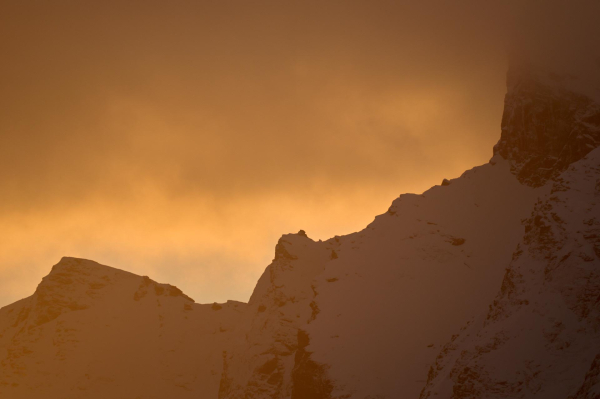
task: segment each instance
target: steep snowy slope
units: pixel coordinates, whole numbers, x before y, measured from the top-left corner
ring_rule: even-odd
[[[474,320],[444,348],[430,372],[427,385],[420,397],[464,398],[600,398],[600,222],[600,149],[596,149],[581,160],[570,166],[554,183],[551,192],[538,202],[525,224],[526,232],[517,247],[498,293],[486,312]]]
[[[216,397],[222,364],[222,347],[234,333],[233,322],[246,305],[234,302],[221,305],[198,305],[175,287],[89,261],[64,257],[41,282],[34,295],[0,310],[0,398],[181,398]]]
[[[491,300],[523,228],[520,220],[526,217],[542,189],[534,189],[520,184],[511,173],[509,162],[495,158],[492,163],[469,171],[446,186],[437,186],[421,195],[403,195],[393,203],[389,210],[361,232],[317,243],[302,234],[283,236],[277,247],[277,256],[260,280],[250,301],[245,323],[246,337],[228,356],[220,391],[223,398],[264,397],[272,398],[345,397],[399,397],[417,397],[425,381],[427,370],[437,354],[436,350],[470,317],[484,310],[487,302]]]
[[[316,301],[321,313],[307,330],[312,338],[311,350],[315,351],[314,360],[331,365],[330,376],[337,382],[334,393],[360,398],[378,394],[384,397],[416,397],[423,384],[426,371],[436,353],[435,349],[450,337],[460,321],[481,311],[483,303],[492,293],[515,244],[515,240],[522,228],[520,221],[527,213],[540,192],[518,184],[510,173],[506,162],[499,159],[495,165],[489,164],[467,172],[448,186],[436,187],[419,196],[402,196],[394,202],[388,213],[379,217],[363,232],[340,244],[338,261],[317,280],[316,289],[319,294]]]
[[[509,91],[506,98],[502,137],[494,151],[511,161],[513,171],[525,184],[538,185],[546,181],[552,190],[537,202],[525,224],[526,231],[514,253],[496,298],[489,304],[489,309],[473,320],[445,346],[431,370],[422,397],[488,398],[600,398],[600,203],[600,114],[600,107],[593,97],[587,97],[579,90],[569,91],[562,80],[558,81],[514,70],[509,76]]]

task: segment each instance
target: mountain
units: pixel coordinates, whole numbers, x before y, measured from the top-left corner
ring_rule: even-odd
[[[543,84],[543,79],[529,73],[509,75],[509,92],[506,97],[502,136],[494,151],[511,160],[513,173],[523,182],[535,186],[545,184],[550,190],[538,200],[524,223],[524,232],[508,266],[497,294],[487,310],[465,324],[462,331],[446,344],[431,368],[420,398],[439,397],[466,398],[600,398],[600,147],[600,106],[589,97],[566,89],[563,84]]]
[[[221,399],[282,398],[300,399],[467,398],[600,398],[600,148],[600,105],[574,78],[516,66],[509,70],[501,136],[490,161],[421,194],[402,194],[363,231],[322,241],[313,241],[305,231],[283,235],[276,246],[274,259],[260,278],[248,303],[196,304],[175,287],[85,260],[63,257],[30,297],[0,309],[0,397],[21,398],[217,398]]]
[[[245,308],[245,304],[234,302],[224,304],[202,305],[196,304],[178,289],[167,284],[159,284],[149,279],[83,259],[63,258],[42,281],[33,295],[0,310],[0,398],[198,398],[198,392],[204,392],[207,397],[216,397],[222,366],[222,350],[235,330],[236,321]]]
[[[566,73],[558,74],[529,66],[518,65],[510,69],[507,75],[508,90],[505,99],[501,138],[494,148],[494,154],[500,154],[503,158],[511,160],[513,172],[522,183],[533,186],[542,186],[550,179],[558,177],[567,167],[597,147],[600,142],[600,133],[598,129],[600,122],[600,104],[587,93],[582,93],[583,89],[587,92],[594,83],[584,84],[575,77]],[[600,87],[594,91],[600,97]]]
[[[532,214],[524,223],[525,233],[516,247],[497,294],[487,310],[466,324],[463,331],[446,344],[430,370],[427,384],[420,398],[438,397],[467,398],[600,398],[600,205],[600,149],[596,149],[582,159],[570,166],[552,185],[552,189],[535,204]]]
[[[339,397],[353,393],[359,397],[376,394],[392,398],[397,391],[416,398],[424,384],[429,366],[435,359],[437,349],[472,316],[485,310],[518,242],[522,218],[527,217],[541,190],[522,185],[512,176],[508,161],[498,160],[490,164],[470,170],[447,186],[437,186],[421,195],[401,195],[385,214],[379,216],[364,231],[322,242],[314,242],[302,234],[283,236],[277,246],[276,258],[260,279],[248,305],[249,316],[242,328],[247,332],[247,340],[227,354],[228,370],[223,376],[221,394],[222,398],[265,397],[273,398],[298,397]],[[297,389],[315,385],[314,391],[308,396]]]
[[[247,333],[246,340],[228,353],[219,398],[269,397],[274,398],[370,398],[418,397],[425,383],[433,384],[430,369],[440,351],[447,351],[446,343],[470,320],[486,313],[493,302],[524,234],[535,234],[523,221],[538,209],[540,199],[554,198],[558,183],[582,174],[600,178],[596,170],[587,168],[565,171],[571,165],[582,159],[600,143],[600,109],[593,99],[564,85],[560,78],[518,67],[509,71],[501,138],[489,164],[477,167],[420,195],[403,195],[382,215],[361,232],[316,243],[301,234],[284,236],[278,244],[276,257],[259,282],[249,302],[250,316],[243,328]],[[582,196],[566,183],[563,187],[565,200],[588,204],[590,217],[600,214],[592,198]],[[589,253],[588,267],[598,267],[598,253]],[[586,165],[599,165],[596,157],[586,158]],[[595,290],[591,279],[586,289]]]

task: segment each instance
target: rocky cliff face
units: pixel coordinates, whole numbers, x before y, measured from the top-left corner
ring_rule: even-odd
[[[405,193],[361,232],[316,242],[303,233],[283,235],[276,246],[274,259],[260,279],[248,303],[197,305],[177,288],[86,260],[64,258],[40,284],[34,295],[0,310],[0,397],[21,398],[58,397],[63,398],[154,397],[242,399],[425,398],[597,398],[600,394],[600,185],[600,108],[594,99],[564,83],[566,78],[513,68],[509,74],[501,138],[490,161],[419,195]]]
[[[574,77],[567,74],[558,74],[531,69],[522,66],[511,68],[507,75],[507,84],[508,88],[505,100],[501,137],[493,152],[512,161],[512,170],[522,183],[537,187],[556,177],[571,164],[582,158],[600,144],[600,105],[587,95],[572,90],[569,86]]]

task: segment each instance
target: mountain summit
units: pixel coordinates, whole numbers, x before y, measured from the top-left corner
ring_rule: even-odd
[[[551,178],[555,178],[574,162],[580,160],[600,144],[600,104],[585,94],[579,92],[574,84],[577,78],[568,74],[559,74],[521,66],[510,68],[507,77],[508,90],[505,99],[501,138],[494,148],[494,154],[498,154],[512,162],[512,169],[522,183],[534,186],[541,186]]]
[[[197,304],[175,287],[82,259],[62,258],[32,296],[0,309],[0,398],[201,398],[214,399],[289,398],[294,399],[433,398],[600,398],[600,128],[600,106],[594,98],[573,88],[570,77],[513,67],[509,72],[501,135],[491,160],[421,194],[404,194],[362,231],[317,242],[309,238],[310,232],[284,235],[276,245],[274,258],[259,280],[248,303]]]

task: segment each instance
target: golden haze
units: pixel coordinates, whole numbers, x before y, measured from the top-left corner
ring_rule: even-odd
[[[305,229],[314,240],[361,229],[403,192],[419,192],[488,159],[499,132],[504,86],[507,23],[510,7],[478,2],[419,4],[415,2],[251,2],[235,1],[169,2],[149,1],[55,2],[25,1],[0,4],[0,216],[0,306],[31,294],[36,284],[63,255],[84,257],[176,285],[199,302],[247,300],[258,277],[272,258],[276,240],[283,233]]]

